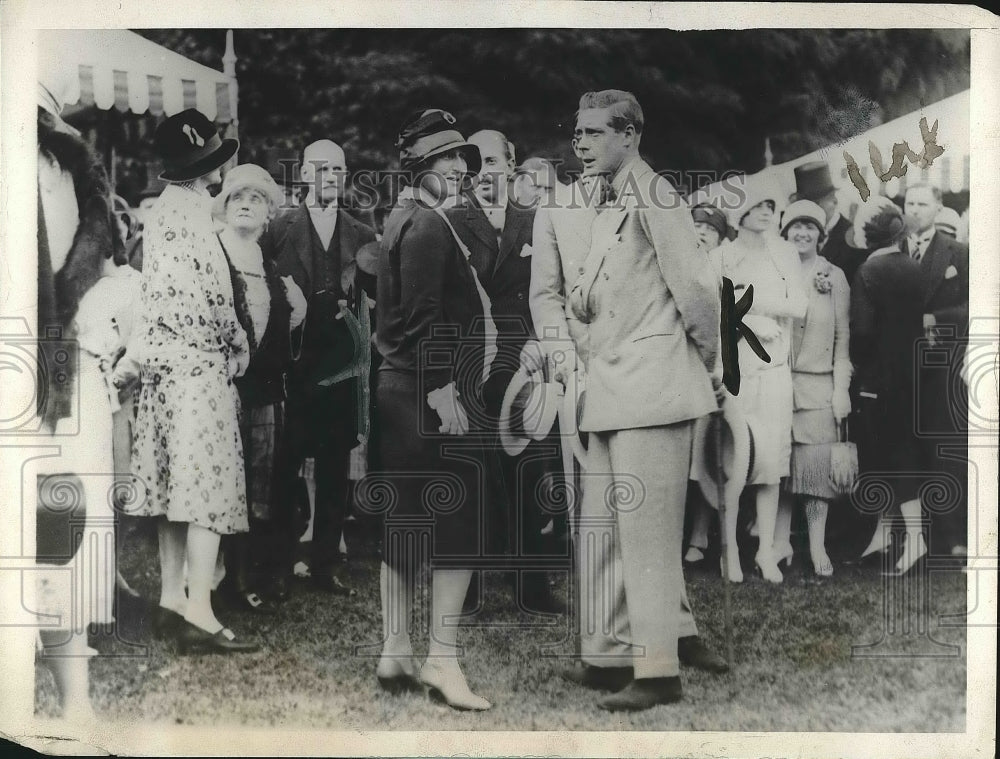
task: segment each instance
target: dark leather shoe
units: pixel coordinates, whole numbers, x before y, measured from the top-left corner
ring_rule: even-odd
[[[153,611],[152,620],[152,629],[154,636],[161,639],[174,636],[179,633],[186,622],[183,616],[174,611],[161,606],[157,605]]]
[[[338,596],[349,597],[356,595],[356,591],[352,588],[341,581],[336,575],[329,574],[312,575],[312,584],[318,589]]]
[[[681,664],[712,673],[724,673],[730,671],[727,663],[722,657],[708,649],[699,636],[686,636],[678,639],[678,657]]]
[[[244,611],[263,616],[272,616],[276,613],[274,607],[265,599],[259,593],[252,592],[235,593],[227,599],[227,604],[235,610]]]
[[[190,623],[185,620],[178,639],[180,654],[187,654],[192,652],[229,654],[234,653],[251,653],[259,650],[260,646],[256,643],[238,640],[231,630],[224,628],[213,634]]]
[[[679,677],[635,679],[618,692],[604,697],[598,701],[598,706],[605,710],[614,712],[623,711],[642,711],[657,705],[675,703],[682,699],[682,689],[681,682]]]
[[[563,679],[590,689],[606,691],[618,691],[625,687],[633,678],[633,667],[599,667],[587,665],[579,666],[572,665],[563,669],[560,673]]]
[[[272,582],[267,592],[269,596],[279,603],[286,601],[290,593],[288,580],[286,576],[277,576]]]

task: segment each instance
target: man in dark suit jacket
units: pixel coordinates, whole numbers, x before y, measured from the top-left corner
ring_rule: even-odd
[[[827,216],[826,239],[820,251],[821,255],[844,271],[848,284],[852,283],[856,272],[871,251],[853,248],[846,242],[846,235],[852,223],[840,213],[834,185],[832,181],[829,164],[823,161],[812,161],[794,168],[796,191],[793,196],[793,200],[805,199],[815,202],[823,209]]]
[[[544,476],[561,471],[558,434],[556,430],[545,440],[531,443],[520,456],[509,456],[500,449],[497,436],[499,414],[505,391],[521,362],[521,352],[534,335],[528,297],[531,272],[531,242],[535,210],[512,202],[508,193],[515,166],[513,146],[501,132],[483,129],[468,138],[480,151],[483,163],[472,195],[446,213],[469,250],[470,260],[491,303],[491,313],[498,331],[497,354],[484,388],[484,406],[490,423],[501,482],[494,482],[495,500],[500,502],[494,514],[496,537],[491,546],[510,556],[514,565],[530,564],[530,557],[545,554],[546,546],[541,531],[551,517],[538,506],[537,486]],[[519,600],[532,611],[555,611],[561,608],[551,595],[544,571],[517,571],[522,593]]]
[[[969,252],[967,246],[937,231],[934,221],[942,207],[941,191],[936,187],[923,182],[907,187],[904,208],[910,233],[902,247],[921,266],[923,325],[930,344],[918,365],[917,386],[918,417],[915,421],[917,431],[923,441],[933,449],[931,459],[939,463],[942,470],[958,478],[964,494],[967,480],[967,388],[964,383],[950,381],[960,374],[969,330]],[[967,514],[966,499],[962,497],[960,506],[939,517],[932,525],[932,551],[936,552],[933,542],[938,539],[938,547],[959,554],[965,551]],[[941,355],[947,355],[947,362],[940,361]]]
[[[358,250],[376,238],[373,230],[354,219],[338,206],[347,172],[343,149],[326,139],[305,147],[300,177],[310,190],[301,205],[276,218],[260,242],[265,256],[274,257],[280,276],[291,276],[309,301],[306,319],[296,340],[299,351],[288,379],[285,425],[276,463],[276,481],[286,483],[289,495],[305,457],[314,457],[316,487],[310,572],[315,585],[343,596],[353,593],[345,584],[337,568],[340,562],[339,547],[347,506],[350,451],[357,445],[359,424],[355,382],[347,380],[326,386],[318,384],[349,364],[354,353],[354,341],[341,314],[356,284]],[[289,551],[285,559],[290,574],[295,538],[288,515]]]

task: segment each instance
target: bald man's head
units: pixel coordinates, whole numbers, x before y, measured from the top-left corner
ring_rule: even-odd
[[[489,204],[504,204],[506,200],[506,186],[514,170],[514,147],[502,132],[494,130],[481,130],[470,136],[469,142],[479,148],[482,161],[476,192],[483,201]]]
[[[322,139],[309,144],[303,151],[303,161],[300,173],[302,181],[310,186],[306,203],[313,202],[326,206],[335,201],[341,196],[346,185],[347,173],[346,159],[343,149],[332,140]]]

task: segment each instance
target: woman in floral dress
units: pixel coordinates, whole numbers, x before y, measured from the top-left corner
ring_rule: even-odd
[[[237,319],[227,261],[214,233],[207,187],[220,181],[220,168],[239,148],[236,140],[221,141],[209,119],[191,108],[166,120],[156,131],[156,147],[167,168],[159,177],[169,183],[150,213],[146,233],[141,290],[142,318],[136,330],[142,382],[133,449],[133,474],[148,496],[136,513],[163,518],[159,526],[161,593],[153,624],[158,634],[177,635],[182,652],[194,648],[223,652],[255,650],[257,645],[237,639],[216,617],[209,601],[221,535],[248,531],[248,521],[242,446],[238,423],[238,395],[233,380],[245,371],[249,362],[248,337]]]

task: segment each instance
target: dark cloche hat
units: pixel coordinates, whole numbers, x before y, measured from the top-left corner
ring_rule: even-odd
[[[478,147],[467,142],[463,136],[456,128],[456,119],[451,113],[438,109],[420,109],[410,114],[404,122],[396,141],[396,147],[400,152],[400,167],[405,170],[411,169],[429,158],[458,149],[463,153],[470,173],[478,173],[481,167],[481,157]]]
[[[829,164],[824,161],[811,161],[794,168],[796,191],[792,196],[790,200],[806,200],[817,201],[836,191],[831,176]]]
[[[692,217],[695,222],[703,222],[708,224],[714,228],[720,234],[720,239],[726,238],[728,231],[728,223],[725,215],[723,211],[714,205],[708,202],[704,202],[696,205],[692,208]]]
[[[185,181],[194,179],[209,173],[221,167],[235,154],[239,147],[239,141],[235,139],[221,139],[211,121],[196,109],[187,109],[166,119],[157,129],[154,138],[155,150],[164,163],[164,169],[158,177],[166,181]]]

